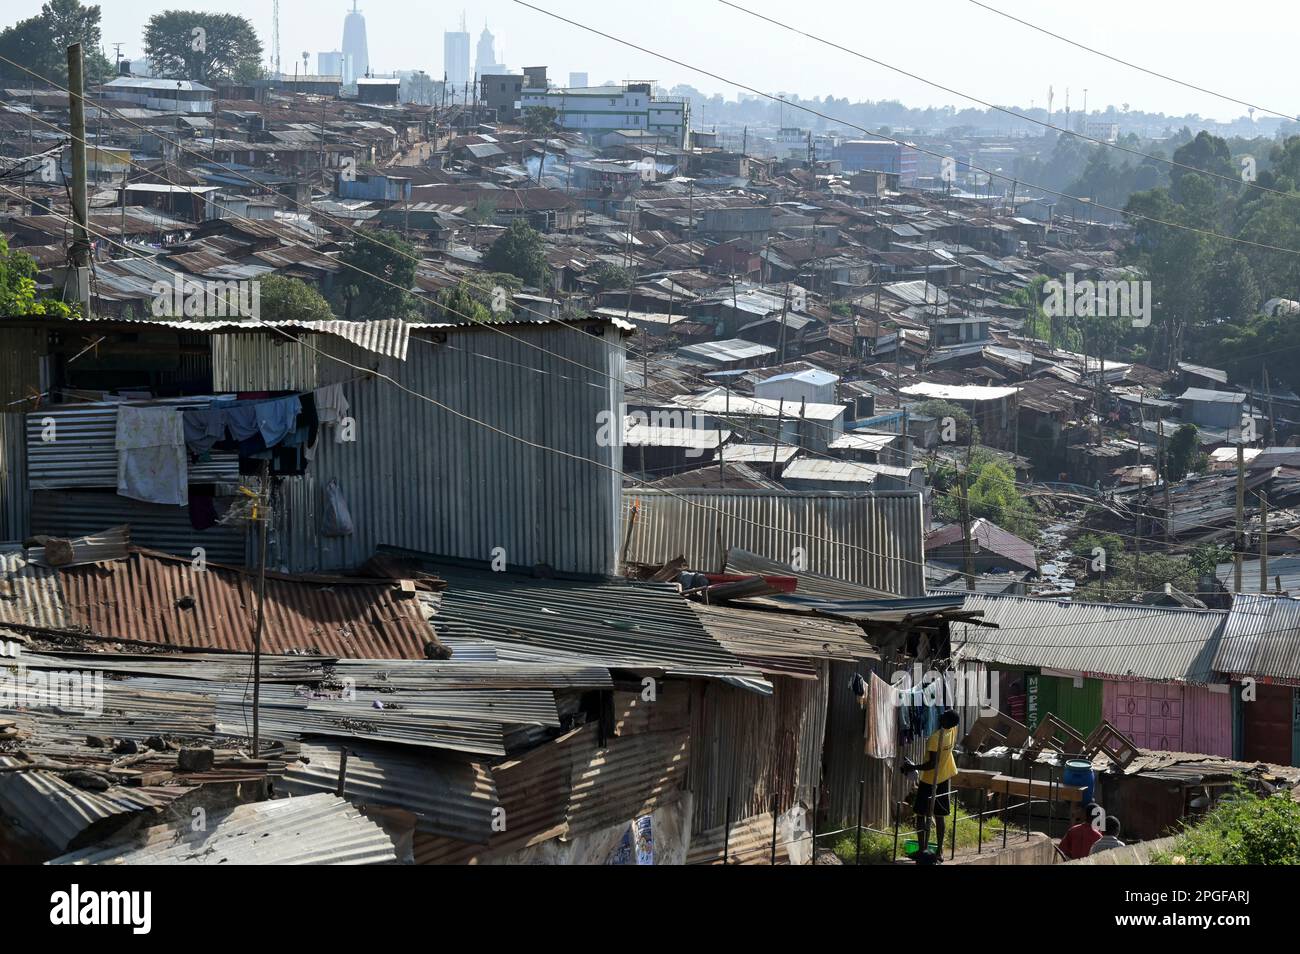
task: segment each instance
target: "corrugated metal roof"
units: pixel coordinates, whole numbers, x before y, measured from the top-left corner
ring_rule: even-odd
[[[449,661],[420,660],[369,660],[343,659],[336,662],[335,671],[340,678],[352,678],[358,685],[418,690],[499,688],[504,689],[542,688],[591,689],[612,687],[612,680],[606,667],[585,660],[548,662],[503,660],[499,661],[484,661],[474,652],[467,661],[458,661],[459,650]]]
[[[1021,597],[972,594],[965,597],[965,611],[983,611],[983,622],[997,625],[997,629],[954,623],[950,632],[954,649],[963,659],[1017,666],[1057,669],[1091,675],[1196,683],[1218,682],[1213,665],[1228,615],[1223,611],[1077,602]]]
[[[962,401],[987,401],[1003,399],[1017,393],[1018,387],[993,387],[973,385],[946,385],[926,382],[922,382],[899,389],[901,394],[923,398]]]
[[[875,649],[865,640],[862,630],[855,624],[808,615],[704,604],[692,601],[690,605],[709,633],[744,662],[768,674],[816,677],[818,669],[815,661],[821,659],[851,660],[876,656]]]
[[[708,635],[675,586],[615,579],[591,582],[537,579],[505,572],[473,571],[438,564],[437,573],[448,582],[438,620],[454,636],[475,637],[542,650],[552,649],[580,655],[600,664],[621,668],[707,673],[744,669],[738,660]]]
[[[970,534],[978,550],[990,551],[1032,571],[1037,571],[1038,567],[1036,552],[1033,545],[983,518],[979,518],[971,526]],[[926,548],[928,552],[962,541],[964,528],[959,524],[954,524],[931,532],[926,538]]]
[[[485,764],[408,753],[349,742],[344,797],[355,803],[399,808],[416,815],[416,830],[477,843],[486,843],[491,832],[493,810],[498,804],[496,785]],[[343,744],[325,741],[300,746],[300,762],[289,765],[278,786],[290,793],[336,792]]]
[[[68,627],[68,619],[57,572],[29,562],[25,550],[19,545],[0,545],[0,624],[11,623],[60,629]]]
[[[1286,597],[1239,593],[1234,595],[1221,646],[1214,660],[1214,667],[1217,671],[1234,676],[1264,677],[1295,682],[1300,681],[1300,599]]]
[[[657,565],[684,556],[691,570],[721,572],[729,548],[743,549],[785,565],[796,559],[795,548],[801,548],[809,572],[871,588],[886,596],[920,596],[925,593],[922,500],[919,493],[784,492],[683,489],[667,493],[644,489],[626,494],[623,534],[628,539],[627,561]],[[632,504],[640,504],[634,528],[631,524]]]
[[[206,864],[210,865],[389,864],[398,861],[392,838],[381,827],[343,799],[324,793],[237,806],[229,811],[208,813],[207,830],[195,832],[189,824],[151,827],[127,845],[88,849],[59,857],[50,864]]]
[[[104,791],[94,791],[80,788],[51,773],[39,771],[0,772],[0,812],[27,837],[38,839],[55,851],[63,851],[87,828],[119,815],[147,811],[159,812],[172,800],[190,791],[189,787],[155,788],[116,786]],[[0,766],[10,767],[22,764],[22,760],[0,755]]]
[[[905,481],[910,480],[913,470],[909,468],[852,461],[831,460],[819,458],[795,458],[782,471],[782,479],[867,484],[873,484],[878,477],[886,476]]]
[[[790,421],[808,420],[819,421],[833,421],[842,418],[845,412],[844,405],[815,403],[792,399],[754,398],[728,392],[719,386],[699,395],[681,394],[673,398],[674,405],[710,414],[749,417],[779,418]]]
[[[256,576],[248,571],[209,563],[205,571],[194,571],[191,560],[135,549],[128,559],[103,565],[66,568],[60,571],[70,625],[91,634],[187,648],[251,652],[256,616]],[[424,646],[435,638],[417,599],[404,597],[391,581],[370,582],[355,578],[292,578],[269,572],[266,585],[266,621],[263,652],[313,651],[341,657],[424,659]]]

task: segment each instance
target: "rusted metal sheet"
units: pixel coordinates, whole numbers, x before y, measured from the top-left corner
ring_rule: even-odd
[[[567,810],[568,832],[573,835],[592,832],[627,821],[676,797],[685,783],[690,754],[690,735],[685,731],[667,731],[612,737],[604,747],[596,748],[585,763],[575,759]]]
[[[205,831],[193,831],[190,825],[165,825],[147,829],[126,845],[87,849],[57,858],[51,864],[279,864],[389,864],[398,861],[393,840],[378,823],[368,818],[345,800],[331,794],[319,794],[241,805],[227,811],[210,813]]]
[[[728,802],[732,821],[771,811],[774,799],[779,813],[799,802],[812,809],[821,773],[821,756],[826,725],[825,682],[777,677],[773,679],[773,695],[766,697],[724,686],[693,683],[691,720],[692,760],[688,786],[694,800],[692,827],[697,834],[724,827],[728,816]]]
[[[68,568],[60,571],[70,624],[97,635],[195,649],[251,652],[256,618],[256,576],[250,572],[209,563],[204,571],[195,570],[191,561],[150,551],[134,550],[128,559],[103,565]],[[295,579],[268,573],[263,652],[313,651],[339,657],[424,659],[424,648],[434,637],[416,599],[404,597],[393,583],[325,578]]]
[[[38,771],[0,772],[0,811],[18,830],[13,835],[43,843],[54,851],[64,851],[85,831],[93,825],[101,825],[118,816],[144,812],[159,812],[173,799],[190,791],[188,787],[160,788],[131,787],[116,785],[103,792],[82,789],[51,773]],[[0,766],[11,767],[22,764],[20,759],[0,756]]]
[[[773,836],[773,816],[768,812],[733,822],[728,833],[725,825],[692,835],[686,863],[690,865],[729,864],[770,865]],[[776,859],[778,864],[789,863],[788,846],[777,836]]]
[[[866,640],[862,630],[855,624],[808,615],[747,609],[736,606],[715,606],[691,601],[690,606],[709,634],[746,664],[769,674],[816,678],[818,660],[832,659],[847,661],[876,656],[875,651]]]
[[[868,678],[873,672],[888,682],[890,669],[882,662],[865,660],[853,664],[830,662],[826,732],[825,776],[819,826],[821,830],[833,830],[857,824],[861,802],[862,825],[883,830],[892,823],[891,805],[905,794],[896,765],[891,760],[868,757],[865,750],[865,713],[850,686],[854,672]],[[923,740],[917,738],[908,746],[900,746],[901,756],[919,760]]]
[[[12,623],[61,629],[68,627],[67,614],[57,571],[29,562],[26,552],[20,547],[0,547],[0,623]]]
[[[849,581],[897,596],[920,596],[925,594],[924,567],[923,503],[920,493],[872,493],[682,490],[670,492],[650,490],[627,491],[624,503],[623,537],[629,562],[660,564],[684,555],[690,568],[702,572],[722,572],[728,548],[740,548],[781,563],[793,562],[800,548],[808,571]]]
[[[495,784],[485,764],[392,750],[349,742],[343,796],[354,803],[398,808],[415,814],[417,830],[484,844],[490,835],[494,809],[498,804]],[[343,743],[325,741],[302,744],[299,753],[301,761],[289,765],[279,785],[292,794],[337,791]]]
[[[0,408],[0,541],[21,541],[30,534],[29,516],[31,507],[30,494],[27,482],[25,415],[19,413],[6,413]]]

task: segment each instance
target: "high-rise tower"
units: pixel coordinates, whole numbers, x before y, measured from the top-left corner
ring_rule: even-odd
[[[349,85],[355,82],[357,78],[367,75],[369,71],[368,51],[365,20],[356,7],[356,0],[353,0],[353,10],[346,15],[344,26],[342,44],[345,66],[344,83]]]
[[[454,88],[460,88],[470,81],[470,34],[466,28],[463,14],[460,31],[447,31],[444,35],[444,70],[447,82]]]

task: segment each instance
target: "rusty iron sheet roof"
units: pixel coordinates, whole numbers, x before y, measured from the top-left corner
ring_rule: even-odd
[[[256,616],[256,575],[246,570],[209,563],[206,570],[196,571],[188,560],[134,547],[127,559],[111,563],[66,568],[59,571],[70,627],[95,635],[182,648],[247,652],[252,650]],[[262,649],[269,654],[310,651],[339,657],[424,659],[424,646],[435,638],[416,599],[404,595],[395,583],[354,578],[292,577],[268,572],[266,587],[266,622]]]
[[[0,629],[7,623],[55,628],[64,628],[67,624],[67,614],[56,571],[30,562],[26,553],[21,546],[0,546]]]
[[[350,741],[345,745],[348,753],[343,796],[354,803],[399,808],[415,814],[417,830],[473,842],[487,843],[492,828],[493,812],[498,803],[495,783],[485,764],[363,745]],[[299,750],[302,761],[290,765],[279,785],[292,794],[337,791],[343,744],[331,741],[304,743]]]
[[[78,788],[52,772],[34,771],[10,771],[0,774],[0,811],[19,832],[46,844],[55,851],[64,851],[89,827],[105,823],[116,816],[141,812],[159,813],[169,802],[192,789],[185,787],[129,787],[117,784],[102,792]],[[0,755],[0,766],[11,768],[22,764],[22,760]]]
[[[384,829],[342,798],[322,793],[291,798],[240,805],[228,811],[210,814],[206,831],[193,831],[190,825],[163,825],[145,830],[130,842],[106,847],[93,847],[57,858],[50,864],[210,864],[217,865],[266,864],[389,864],[398,861],[394,843]]]

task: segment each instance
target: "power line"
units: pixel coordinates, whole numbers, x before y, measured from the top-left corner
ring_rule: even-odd
[[[1111,148],[1134,156],[1225,181],[1237,187],[1244,186],[1293,200],[1300,199],[1300,194],[1270,188],[1240,178],[1217,173],[1171,159],[1145,153],[1139,150],[1073,131],[990,102],[948,86],[935,82],[908,70],[894,66],[876,58],[770,17],[728,0],[718,0],[718,2],[771,24],[885,68],[943,91],[961,97],[984,107],[1045,128],[1076,137],[1099,146]]]
[[[521,0],[510,1],[575,27],[769,100],[785,104],[821,118],[845,126],[941,160],[947,160],[951,157],[835,117],[803,104],[788,101],[738,81],[645,47]],[[1114,213],[1118,215],[1246,246],[1293,255],[1300,255],[1300,250],[1254,242],[1206,229],[1160,219],[1139,213],[1111,207],[1084,197],[1074,196],[976,165],[972,162],[968,165],[974,170],[1007,182],[1018,182],[1047,194]]]
[[[592,464],[643,487],[649,482],[630,477],[622,469],[579,455],[528,440],[473,417],[406,386],[387,375],[352,363],[322,351],[291,335],[274,325],[256,320],[244,323],[250,327],[262,327],[277,333],[326,358],[348,366],[368,376],[381,378],[389,381],[400,390],[436,406],[457,417],[490,430],[502,436],[539,450],[547,451],[577,461]],[[776,527],[746,518],[726,513],[716,507],[702,504],[663,488],[651,488],[695,508],[710,511],[722,517],[755,526],[768,531],[778,531]],[[919,567],[924,573],[925,561],[914,561],[898,555],[885,553],[850,543],[839,543],[840,547]],[[115,241],[92,227],[87,227],[87,232],[109,243],[130,250],[127,246]],[[793,534],[794,539],[813,536],[810,532]],[[17,195],[21,194],[0,183],[0,188]],[[70,223],[69,218],[56,213],[51,213]],[[586,368],[594,373],[601,373],[598,369]],[[134,256],[139,259],[153,260],[142,256]]]
[[[1294,122],[1298,120],[1296,116],[1251,103],[1174,77],[1145,67],[1086,45],[993,7],[978,0],[969,0],[976,6],[1083,50],[1154,77],[1243,106],[1251,110],[1267,113]]]
[[[318,349],[281,328],[258,320],[248,323],[252,326],[265,328],[323,357],[362,373],[368,377],[385,380],[405,393],[430,404],[467,422],[484,428],[508,439],[580,462],[592,464],[617,474],[623,474],[620,470],[604,463],[524,438],[458,410],[399,382],[387,374],[364,367]],[[768,530],[776,529],[765,524],[726,514],[714,507],[698,503],[680,495],[664,490],[665,494],[696,508],[713,511],[721,515]],[[1077,625],[1077,622],[1019,627],[1007,627],[1002,631],[1036,630]],[[1122,646],[1155,646],[1150,640],[1132,644],[1079,644],[1080,647],[1118,648]],[[1113,618],[1107,622],[1129,621],[1165,615],[1168,611]],[[885,555],[850,544],[839,544],[844,548],[864,551],[876,555]],[[1269,631],[1258,631],[1247,635],[1254,636],[1263,635]],[[909,563],[917,563],[900,557],[890,557]],[[5,190],[15,194],[9,187],[0,185]],[[1292,632],[1289,627],[1276,632]],[[1070,644],[1058,644],[1062,648],[1070,648]],[[1180,641],[1159,644],[1177,645]],[[1081,604],[1108,606],[1116,604]],[[99,235],[107,241],[112,242],[107,236]],[[1025,644],[1039,649],[1038,644]]]
[[[446,311],[450,311],[467,320],[476,325],[485,325],[495,331],[511,339],[541,352],[571,363],[578,367],[588,371],[594,371],[599,374],[603,374],[607,378],[620,384],[625,386],[629,383],[622,379],[618,379],[600,369],[590,367],[578,361],[548,350],[525,340],[509,334],[491,322],[486,322],[478,321],[455,310],[447,306],[438,305],[436,302],[431,302]],[[395,283],[381,276],[376,275],[350,263],[344,262],[340,263],[352,268],[356,271],[383,283],[398,289],[409,292],[409,290],[403,289]],[[809,454],[821,456],[829,460],[838,460],[840,459],[823,454],[818,455],[818,452],[811,451],[804,448],[799,445],[790,444],[786,443],[785,446],[791,447]],[[423,264],[423,260],[386,245],[381,242],[374,242],[382,247],[389,248],[402,254],[419,264]],[[374,240],[352,228],[345,226],[347,230],[357,235],[367,241],[374,241]],[[149,171],[152,174],[158,174],[146,169],[133,161],[128,159],[129,164],[145,171]],[[815,421],[805,421],[805,423],[810,423],[815,426],[827,429],[828,426]],[[183,189],[164,175],[159,174],[161,178],[173,185]],[[232,213],[233,217],[247,221],[253,221],[236,213]],[[52,128],[59,129],[55,125],[44,120],[39,120],[44,124]],[[1116,535],[1133,539],[1139,539],[1139,537],[1116,533]],[[773,437],[774,442],[778,444],[782,443],[778,435]],[[720,460],[725,461],[725,452],[719,451]],[[728,420],[725,416],[716,414],[710,414],[710,416],[719,417],[724,420]],[[240,176],[251,183],[258,184],[254,181],[245,176]],[[185,151],[201,157],[201,154],[186,149]],[[300,208],[306,208],[300,203],[293,203]],[[119,243],[113,243],[125,248],[130,251],[128,247]],[[178,143],[168,140],[182,150]],[[571,329],[576,333],[581,333],[578,328]],[[696,375],[690,375],[697,380],[702,380]],[[1209,527],[1207,524],[1206,529],[1220,529],[1216,527]],[[69,90],[65,90],[71,95],[76,95]],[[0,60],[6,60],[7,58],[0,56]],[[751,428],[751,433],[762,433],[754,431]],[[414,297],[421,297],[417,292]],[[139,258],[144,258],[144,256],[135,256]],[[138,126],[141,124],[135,123],[131,123]],[[875,551],[865,551],[869,553]],[[915,563],[917,561],[907,561]],[[527,3],[522,5],[529,6]],[[924,567],[925,563],[920,564]],[[714,382],[708,382],[710,385]],[[861,550],[866,548],[857,548]],[[548,372],[539,372],[542,373],[550,373]],[[71,221],[66,219],[64,221]],[[939,491],[934,492],[941,493]],[[568,327],[568,325],[563,326]]]

